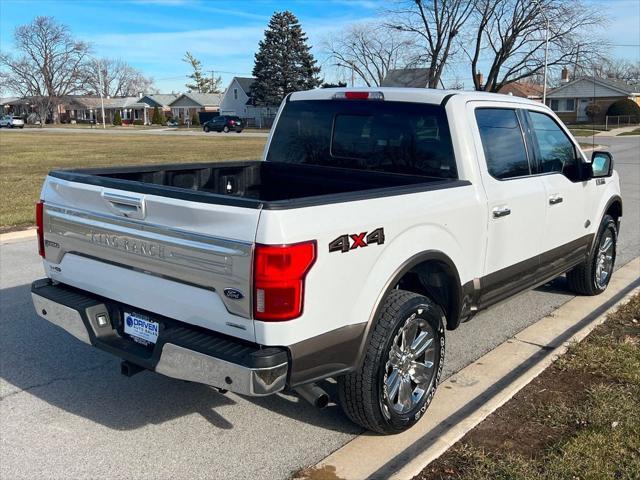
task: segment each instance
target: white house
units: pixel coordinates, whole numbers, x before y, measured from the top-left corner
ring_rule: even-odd
[[[606,113],[609,106],[616,101],[625,98],[631,99],[640,105],[640,85],[629,85],[618,80],[592,77],[581,77],[568,82],[550,91],[547,95],[547,103],[565,123],[584,122],[589,120],[586,111],[587,106],[593,103],[600,107],[600,113],[596,116],[595,121],[604,123]]]
[[[234,115],[243,118],[250,124],[261,127],[264,126],[270,126],[279,107],[278,105],[272,106],[255,106],[251,94],[251,88],[256,78],[248,77],[234,77],[224,94],[220,106],[220,115]]]

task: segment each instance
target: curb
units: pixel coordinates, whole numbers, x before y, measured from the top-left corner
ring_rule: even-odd
[[[637,257],[615,272],[608,289],[599,296],[574,298],[449,378],[441,384],[423,420],[406,432],[392,436],[382,436],[366,432],[331,454],[314,467],[305,470],[306,479],[311,480],[321,473],[330,471],[335,477],[347,480],[378,479],[409,479],[420,473],[424,467],[441,455],[473,428],[510,399],[564,353],[572,342],[581,341],[598,325],[605,321],[607,313],[640,289],[640,257]]]
[[[34,238],[36,235],[36,227],[30,227],[29,229],[23,230],[1,234],[0,235],[0,242],[4,243],[5,242]]]

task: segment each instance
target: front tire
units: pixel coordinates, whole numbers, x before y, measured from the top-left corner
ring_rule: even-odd
[[[369,430],[384,434],[399,433],[413,426],[421,417],[431,402],[441,376],[445,351],[445,316],[441,308],[429,298],[404,290],[392,290],[383,303],[381,313],[373,329],[363,363],[357,371],[338,378],[339,399],[344,412],[354,422]]]
[[[609,215],[605,215],[595,238],[591,253],[585,261],[567,273],[567,279],[569,288],[574,292],[578,294],[592,296],[597,295],[605,291],[609,283],[614,268],[616,255],[617,243],[617,224],[613,217]]]

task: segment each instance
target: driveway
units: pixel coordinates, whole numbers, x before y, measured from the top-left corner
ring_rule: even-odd
[[[359,430],[347,421],[336,405],[319,412],[294,396],[282,395],[256,400],[231,394],[223,395],[207,387],[166,378],[151,372],[144,372],[131,378],[120,376],[118,359],[85,345],[35,315],[30,300],[29,283],[43,276],[34,239],[3,244],[0,248],[0,353],[0,478],[191,478],[270,479],[285,478],[299,468],[317,462],[358,434]],[[446,376],[464,367],[570,299],[562,278],[518,297],[476,317],[453,333],[449,331]],[[640,137],[613,137],[601,139],[614,154],[623,185],[624,215],[619,242],[618,266],[640,254]],[[327,382],[325,388],[331,393],[335,391],[333,383]]]

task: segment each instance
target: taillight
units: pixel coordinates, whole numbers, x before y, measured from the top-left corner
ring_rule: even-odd
[[[39,255],[43,258],[45,257],[44,238],[43,218],[44,202],[45,201],[41,200],[36,204],[36,222],[38,243]]]
[[[229,123],[231,125],[235,125],[235,121],[234,120],[230,120]]]
[[[311,241],[287,245],[256,245],[254,253],[254,316],[257,320],[270,321],[281,321],[290,320],[298,317],[302,314],[304,299],[304,284],[306,275],[316,259],[316,241]]]

